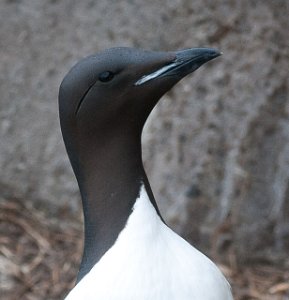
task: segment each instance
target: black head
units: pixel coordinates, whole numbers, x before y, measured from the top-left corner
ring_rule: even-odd
[[[155,52],[129,48],[113,48],[83,59],[74,66],[65,77],[60,87],[59,98],[60,118],[62,131],[68,151],[76,151],[85,144],[87,148],[89,143],[97,141],[103,143],[112,136],[125,134],[140,135],[144,124],[149,114],[161,96],[186,75],[192,72],[206,62],[220,55],[217,50],[206,48],[196,48],[173,52]]]
[[[152,72],[173,61],[176,56],[172,53],[166,53],[152,52],[128,48],[113,48],[92,56],[83,59],[74,66],[64,79],[61,85],[59,97],[60,115],[62,126],[68,123],[75,126],[84,133],[87,130],[99,131],[105,129],[111,129],[121,122],[130,123],[133,119],[139,121],[143,119],[149,107],[153,104],[151,98],[159,98],[161,95],[159,89],[155,89],[156,96],[153,92],[153,84],[146,84],[138,86],[134,84],[144,75]],[[167,84],[163,87],[164,93],[167,88]]]

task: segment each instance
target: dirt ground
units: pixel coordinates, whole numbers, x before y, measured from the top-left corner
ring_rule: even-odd
[[[30,205],[25,206],[16,199],[0,201],[0,256],[1,260],[0,279],[1,299],[18,300],[39,300],[43,299],[50,300],[62,299],[73,286],[82,250],[82,234],[81,215],[72,222],[73,217],[63,210],[55,219],[45,216],[42,211]],[[228,258],[231,263],[224,265],[218,264],[231,283],[234,295],[236,300],[289,300],[289,271],[276,266],[267,264],[247,266],[236,265],[234,259]],[[62,220],[60,224],[58,219]]]

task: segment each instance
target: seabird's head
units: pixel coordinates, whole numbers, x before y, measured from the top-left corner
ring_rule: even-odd
[[[140,135],[144,124],[149,114],[160,98],[165,93],[186,75],[193,72],[203,64],[219,56],[220,52],[214,49],[206,48],[195,48],[174,52],[157,52],[128,48],[113,48],[83,59],[74,66],[65,77],[60,87],[59,98],[60,118],[63,136],[67,147],[72,150],[84,143],[85,144],[96,139],[101,140],[115,134],[122,135],[123,133]]]

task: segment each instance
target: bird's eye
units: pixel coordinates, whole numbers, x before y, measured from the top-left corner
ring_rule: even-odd
[[[114,76],[114,73],[110,71],[105,71],[101,73],[100,73],[98,77],[98,79],[102,82],[107,82],[112,80]]]

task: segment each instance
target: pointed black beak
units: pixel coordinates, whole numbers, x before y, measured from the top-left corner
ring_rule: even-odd
[[[187,49],[175,52],[175,56],[174,60],[157,70],[151,73],[140,78],[134,85],[140,85],[146,82],[156,78],[167,77],[174,76],[172,77],[182,78],[187,75],[193,72],[205,63],[223,54],[216,49],[208,48],[190,48],[192,49]]]
[[[208,48],[191,48],[193,49],[188,49],[176,52],[176,58],[174,62],[177,65],[168,72],[172,75],[177,74],[184,76],[190,73],[191,73],[197,69],[202,65],[207,62],[221,55],[222,53],[216,49]]]

